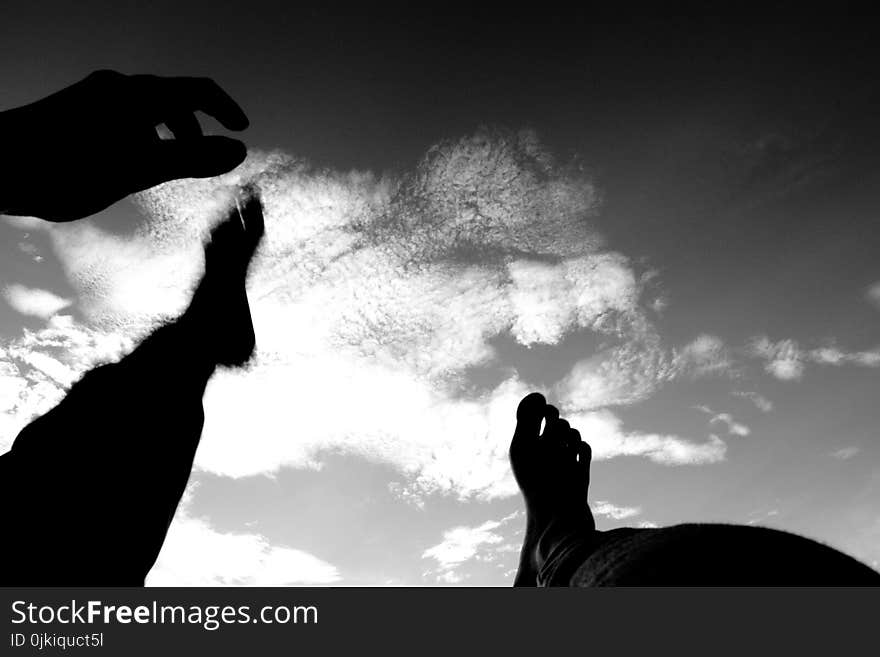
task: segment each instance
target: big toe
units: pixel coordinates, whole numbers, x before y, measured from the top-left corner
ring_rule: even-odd
[[[540,430],[546,407],[546,401],[543,395],[536,392],[528,395],[521,400],[516,413],[517,423],[513,441],[515,443],[524,441],[537,439]]]

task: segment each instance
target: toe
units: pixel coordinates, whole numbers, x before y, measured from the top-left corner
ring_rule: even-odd
[[[543,436],[548,434],[548,430],[552,430],[553,425],[559,420],[559,411],[555,406],[547,404],[544,413],[544,418],[545,422],[544,427]]]
[[[549,444],[562,447],[567,443],[567,438],[570,427],[569,423],[564,419],[558,418],[552,421],[548,419],[546,424],[544,433],[542,437],[547,440]]]
[[[258,193],[254,187],[247,187],[242,190],[240,198],[236,199],[238,212],[245,230],[248,236],[249,247],[253,249],[260,240],[264,232],[265,228],[262,204]]]
[[[572,428],[568,431],[565,443],[567,448],[570,449],[576,456],[578,453],[579,445],[581,441],[580,432]]]
[[[517,421],[516,429],[514,435],[512,446],[525,441],[533,441],[537,438],[540,431],[541,423],[545,413],[546,403],[544,396],[539,393],[532,393],[523,398],[519,405],[516,413]]]
[[[588,474],[589,472],[592,454],[591,448],[588,443],[581,441],[577,446],[577,453],[578,465],[582,470]]]

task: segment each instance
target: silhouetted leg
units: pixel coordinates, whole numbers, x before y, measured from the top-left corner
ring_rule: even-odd
[[[253,351],[254,337],[244,285],[248,264],[263,231],[259,200],[251,200],[245,208],[246,230],[237,212],[214,231],[206,252],[206,272],[187,311],[174,323],[161,327],[119,363],[101,366],[87,373],[56,407],[24,428],[3,460],[4,492],[13,503],[11,531],[6,532],[3,584],[141,585],[157,556],[189,477],[204,420],[202,398],[207,383],[217,364],[243,364]]]
[[[523,399],[517,411],[517,426],[510,450],[512,469],[526,501],[527,524],[515,586],[591,586],[662,585],[666,586],[819,585],[861,585],[880,586],[880,575],[860,562],[832,548],[794,534],[765,528],[716,524],[685,524],[653,529],[621,528],[599,533],[587,504],[591,452],[579,435],[540,394],[532,394]],[[547,420],[544,432],[539,435],[542,420]]]

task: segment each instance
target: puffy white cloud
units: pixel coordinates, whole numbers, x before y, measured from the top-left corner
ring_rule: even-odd
[[[760,337],[753,341],[750,349],[754,355],[765,360],[765,370],[777,378],[783,380],[797,380],[802,377],[804,370],[804,355],[795,341],[791,340],[783,340],[773,344],[767,337]]]
[[[18,284],[12,284],[4,287],[2,293],[4,298],[11,307],[20,313],[46,319],[67,307],[71,305],[72,301],[61,297],[49,291],[36,288],[31,288]]]
[[[570,259],[561,265],[518,260],[507,265],[513,286],[510,296],[515,318],[510,332],[523,346],[537,342],[553,345],[573,327],[601,330],[611,313],[621,314],[633,311],[637,303],[639,289],[634,275],[627,260],[619,254],[607,253]]]

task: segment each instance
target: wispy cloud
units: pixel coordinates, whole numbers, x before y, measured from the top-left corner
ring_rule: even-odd
[[[848,460],[854,457],[860,453],[861,449],[856,446],[849,446],[837,450],[831,453],[831,457],[841,460]]]
[[[6,285],[2,290],[3,297],[12,308],[21,314],[39,317],[46,319],[71,305],[73,301],[61,297],[49,291],[36,288],[31,288],[18,284]]]
[[[572,426],[577,427],[583,436],[587,437],[592,448],[593,458],[597,460],[622,456],[642,456],[662,465],[695,465],[716,463],[725,459],[727,446],[718,436],[713,434],[704,442],[696,442],[672,435],[623,431],[621,420],[608,410],[601,410],[589,413],[569,415],[568,419]]]
[[[772,411],[774,407],[774,405],[772,401],[760,394],[750,391],[734,391],[731,393],[735,396],[744,398],[749,400],[760,410],[766,413]]]
[[[425,550],[422,555],[422,559],[433,559],[437,567],[425,573],[434,577],[438,582],[454,584],[464,581],[467,577],[456,569],[475,558],[487,550],[509,552],[504,536],[496,531],[521,514],[513,513],[497,521],[491,520],[474,527],[458,526],[444,532],[441,542]]]
[[[715,425],[720,424],[724,426],[730,434],[743,437],[750,435],[751,431],[749,427],[741,423],[734,420],[733,416],[729,413],[716,413],[710,408],[706,406],[696,406],[695,408],[711,416],[709,420],[709,425]]]
[[[765,335],[753,339],[747,350],[750,355],[765,361],[765,370],[778,379],[789,381],[801,380],[808,365],[825,365],[840,366],[848,364],[866,367],[880,367],[880,348],[864,351],[848,351],[840,348],[833,344],[828,344],[809,349],[801,347],[797,341],[789,339],[772,342]]]
[[[675,350],[674,357],[675,369],[678,374],[685,374],[695,378],[700,378],[706,376],[723,374],[729,372],[734,365],[728,349],[719,337],[707,334],[702,334],[679,350]]]
[[[46,412],[62,399],[68,387],[88,369],[96,364],[115,361],[132,348],[132,341],[127,337],[86,327],[78,323],[70,316],[54,314],[43,328],[35,331],[26,328],[21,337],[6,343],[0,350],[0,451],[8,450],[18,432],[33,418]]]
[[[866,292],[866,296],[869,301],[876,307],[880,310],[880,281],[878,281],[873,284],[869,286]]]
[[[619,506],[603,500],[598,500],[590,505],[591,510],[594,515],[602,516],[610,518],[614,520],[621,520],[634,517],[641,513],[641,507],[633,507]]]

